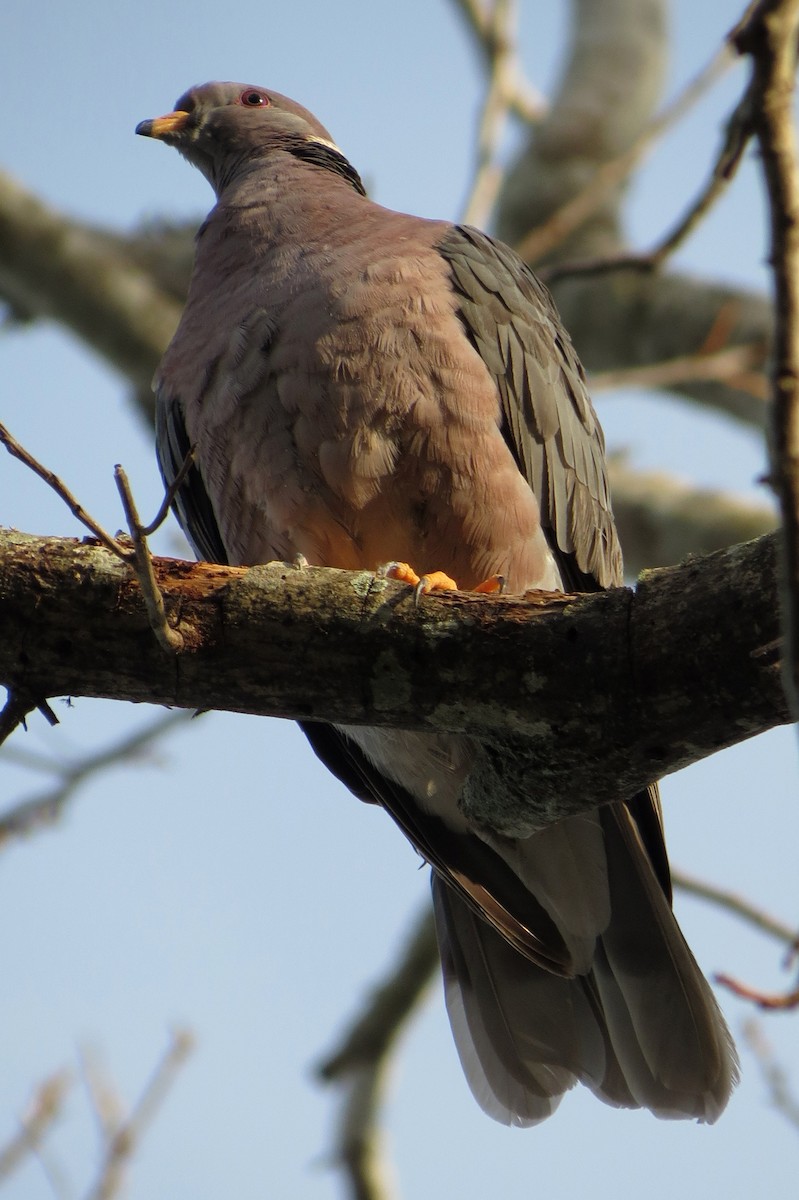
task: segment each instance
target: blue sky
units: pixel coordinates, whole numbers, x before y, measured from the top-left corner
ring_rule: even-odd
[[[294,1197],[329,1200],[342,1190],[324,1161],[332,1133],[333,1099],[316,1087],[309,1071],[386,965],[427,893],[426,873],[388,819],[351,799],[319,766],[293,725],[212,713],[189,724],[139,766],[112,771],[85,788],[58,828],[5,850],[0,888],[4,982],[0,998],[0,1145],[11,1133],[32,1083],[95,1046],[128,1102],[141,1091],[175,1021],[192,1027],[198,1047],[136,1157],[129,1197]],[[145,216],[204,214],[212,200],[206,184],[175,153],[132,135],[137,121],[167,111],[186,86],[215,77],[270,85],[305,103],[325,123],[384,204],[430,216],[457,217],[469,179],[471,138],[481,91],[477,59],[446,0],[218,5],[202,0],[37,7],[9,0],[0,50],[6,114],[0,134],[0,163],[52,203],[82,217],[126,228]],[[769,1108],[757,1066],[742,1046],[744,1080],[722,1121],[711,1129],[606,1109],[587,1094],[570,1094],[553,1120],[531,1132],[507,1131],[482,1116],[461,1077],[437,985],[396,1066],[388,1111],[390,1139],[403,1196],[570,1197],[590,1188],[593,1197],[787,1194],[797,1166],[797,1136]],[[112,475],[115,462],[125,464],[144,513],[156,509],[161,492],[150,441],[128,410],[124,382],[58,329],[37,326],[3,334],[0,420],[68,482],[96,517],[113,529],[122,522]],[[684,771],[663,786],[667,827],[674,864],[740,891],[789,921],[795,912],[796,762],[793,734],[778,731]],[[637,393],[599,398],[610,447],[626,446],[634,460],[762,499],[763,451],[756,434]],[[629,214],[633,237],[644,245],[668,226],[704,175],[723,121],[744,82],[739,68],[654,153],[632,192]],[[685,269],[765,289],[765,226],[760,183],[751,157],[729,196],[678,256]],[[677,897],[679,917],[701,964],[774,989],[788,985],[777,947],[697,902]],[[47,755],[79,755],[153,719],[149,710],[78,699],[52,731],[35,717],[21,745]],[[674,1],[670,95],[701,67],[739,14],[732,0]],[[0,522],[34,532],[79,533],[68,511],[17,464],[0,458]],[[529,75],[545,91],[557,77],[566,5],[527,0],[521,22],[523,59]],[[97,1155],[93,1118],[78,1086],[51,1145],[74,1197],[86,1191]],[[796,1022],[783,1016],[764,1026],[799,1089]],[[46,1200],[53,1191],[34,1161],[5,1186],[10,1200]],[[0,774],[0,804],[37,792],[46,780],[7,765]],[[721,997],[735,1034],[749,1011]],[[177,546],[174,524],[156,545],[165,554]]]

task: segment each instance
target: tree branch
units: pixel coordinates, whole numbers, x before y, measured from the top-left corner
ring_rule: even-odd
[[[772,482],[782,511],[781,604],[786,647],[783,669],[785,685],[795,714],[799,715],[799,153],[794,127],[794,101],[799,29],[799,0],[761,0],[733,35],[738,51],[751,56],[753,100],[751,117],[760,148],[769,201],[776,321],[772,378],[771,455]]]
[[[154,370],[179,320],[180,306],[155,284],[151,276],[127,257],[120,243],[92,227],[70,219],[54,210],[7,175],[0,172],[0,294],[23,316],[50,317],[62,323],[106,358],[138,386],[149,388]]]
[[[415,729],[466,732],[486,743],[465,797],[496,828],[521,831],[634,791],[662,775],[790,718],[779,681],[773,536],[643,576],[634,592],[624,589],[577,597],[490,598],[467,593],[425,598],[417,608],[407,587],[372,575],[272,564],[247,570],[159,559],[153,564],[170,620],[179,617],[187,649],[173,658],[162,652],[152,636],[138,586],[123,563],[96,545],[8,532],[0,537],[0,683],[37,695],[90,695],[192,708],[216,708],[295,718]],[[534,799],[512,790],[517,778],[537,780]],[[491,812],[483,791],[496,797]]]
[[[610,457],[609,468],[614,513],[624,553],[625,567],[628,575],[636,575],[643,569],[677,563],[690,554],[707,554],[739,542],[751,540],[773,530],[777,523],[777,516],[772,506],[749,502],[724,491],[699,487],[661,471],[644,472],[631,470],[622,454]]]

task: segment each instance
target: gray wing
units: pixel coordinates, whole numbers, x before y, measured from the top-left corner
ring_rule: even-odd
[[[193,464],[189,469],[178,491],[173,504],[175,514],[198,559],[220,564],[227,564],[229,560],[215,514],[198,465]],[[156,450],[160,469],[167,490],[172,486],[191,448],[179,399],[172,397],[164,386],[160,385],[157,390],[156,415]]]
[[[448,263],[465,332],[495,379],[501,401],[504,436],[538,501],[543,526],[561,568],[565,585],[579,591],[611,586],[623,581],[621,555],[610,503],[602,432],[589,396],[582,367],[546,288],[512,250],[469,226],[452,226],[438,244],[438,251]]]
[[[606,466],[604,437],[587,389],[584,371],[547,289],[513,250],[469,226],[452,226],[439,243],[438,250],[449,264],[461,320],[468,336],[495,379],[501,402],[503,434],[539,503],[542,524],[560,568],[565,587],[587,592],[623,582],[622,556],[612,512]],[[665,893],[671,897],[670,875],[663,839],[658,790],[656,785],[633,798],[629,805]]]

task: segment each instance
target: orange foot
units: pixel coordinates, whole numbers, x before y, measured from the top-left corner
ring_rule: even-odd
[[[381,568],[380,573],[386,577],[410,584],[415,588],[417,601],[421,595],[425,595],[432,591],[448,591],[459,590],[456,581],[441,571],[430,572],[420,577],[407,562],[392,562]],[[501,593],[504,589],[504,576],[494,575],[481,583],[471,590],[481,593]]]

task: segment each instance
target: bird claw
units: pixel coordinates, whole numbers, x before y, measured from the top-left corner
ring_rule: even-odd
[[[379,568],[378,573],[381,577],[393,579],[411,585],[415,590],[415,600],[417,604],[420,597],[434,591],[458,591],[458,584],[442,571],[430,572],[420,577],[407,562],[389,562]]]
[[[500,574],[496,574],[479,583],[472,591],[483,594],[504,594],[506,587],[506,577]]]

